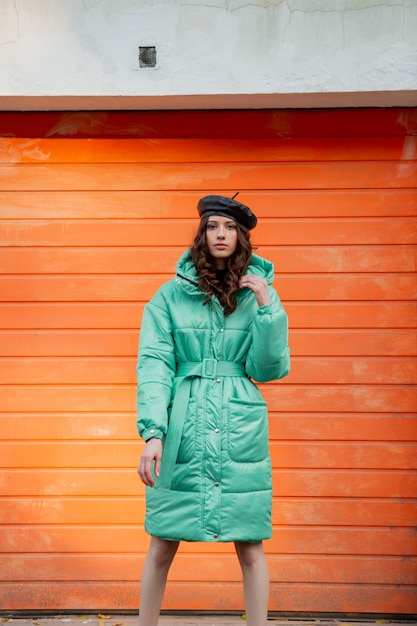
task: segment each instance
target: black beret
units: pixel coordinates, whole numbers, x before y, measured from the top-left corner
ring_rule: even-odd
[[[200,217],[215,215],[219,215],[233,219],[241,225],[249,230],[253,229],[257,223],[257,218],[250,208],[238,202],[232,198],[216,195],[208,195],[199,200],[197,207]]]

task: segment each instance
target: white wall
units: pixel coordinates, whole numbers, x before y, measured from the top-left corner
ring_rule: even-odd
[[[381,106],[417,104],[417,0],[0,0],[0,109],[137,108],[336,106]],[[138,46],[157,46],[157,64],[155,68],[139,68]]]

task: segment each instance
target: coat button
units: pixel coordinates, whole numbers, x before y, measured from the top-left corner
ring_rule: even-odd
[[[215,487],[219,487],[219,482],[217,482],[215,483],[214,484]]]
[[[213,536],[214,538],[218,538],[218,534],[214,534]]]
[[[218,377],[216,380],[216,383],[220,383],[221,381],[220,377],[219,379]]]
[[[150,429],[149,433],[150,431],[150,434],[154,434],[155,430],[154,429]]]
[[[220,432],[220,429],[219,428],[215,428],[215,431],[213,432],[218,433]]]
[[[224,328],[220,328],[219,332],[222,332],[220,333],[224,332]]]

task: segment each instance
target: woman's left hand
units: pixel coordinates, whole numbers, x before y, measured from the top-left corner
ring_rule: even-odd
[[[271,301],[269,293],[268,284],[266,280],[256,275],[249,274],[242,277],[239,284],[241,288],[248,288],[252,290],[255,296],[257,302],[259,306],[263,306],[271,304]]]

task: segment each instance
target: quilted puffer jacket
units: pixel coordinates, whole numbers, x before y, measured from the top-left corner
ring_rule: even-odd
[[[241,289],[237,295],[237,309],[226,317],[217,298],[204,305],[207,297],[199,288],[195,267],[188,250],[178,261],[176,276],[161,287],[145,307],[141,329],[138,362],[137,425],[140,436],[146,441],[154,436],[163,440],[161,471],[153,488],[146,487],[146,505],[145,528],[152,535],[171,540],[226,542],[231,541],[257,541],[271,537],[272,482],[269,449],[267,407],[254,381],[263,382],[284,377],[289,371],[288,325],[287,316],[272,285],[274,266],[268,261],[254,254],[248,272],[267,278],[272,304],[259,307],[251,289]]]

